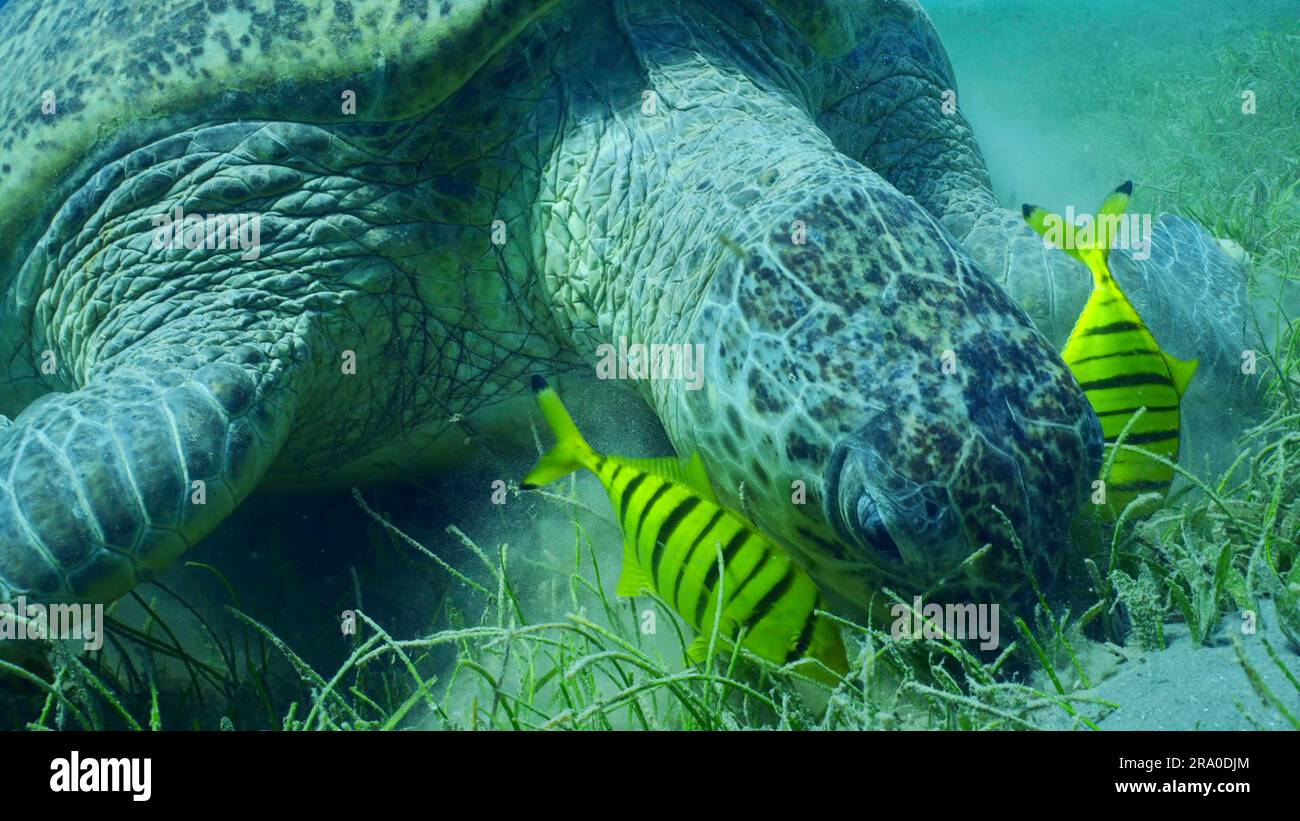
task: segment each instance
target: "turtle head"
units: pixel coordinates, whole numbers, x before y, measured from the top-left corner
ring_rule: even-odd
[[[926,589],[947,578],[972,597],[983,600],[1023,588],[1028,581],[1009,542],[1014,530],[1031,558],[1048,562],[1085,481],[1096,475],[1101,436],[1086,408],[1073,401],[1073,382],[1062,374],[1053,379],[1055,357],[1045,350],[1041,363],[1016,362],[1039,346],[1004,329],[1005,337],[976,329],[969,337],[952,339],[931,364],[920,361],[894,381],[886,368],[881,386],[862,411],[862,426],[835,441],[822,476],[824,514],[839,539],[876,574],[913,589]],[[957,577],[958,569],[986,543],[994,548]],[[1034,567],[1046,583],[1050,568]]]
[[[919,206],[864,169],[839,168],[832,159],[825,170],[794,185],[787,203],[758,203],[727,238],[728,251],[718,266],[688,337],[705,341],[704,390],[677,392],[667,417],[681,423],[671,434],[702,450],[723,490],[732,490],[762,529],[803,556],[820,582],[861,603],[887,582],[900,590],[923,591],[947,578],[963,600],[1005,600],[1029,584],[1010,536],[1014,532],[1044,584],[1063,532],[1100,468],[1101,429],[1077,382],[1026,316]],[[968,563],[988,543],[992,548]]]
[[[624,85],[606,68],[597,75],[606,91],[598,106],[566,108],[564,136],[540,177],[536,265],[550,323],[606,378],[636,378],[680,455],[699,451],[721,499],[798,557],[824,588],[866,606],[888,581],[900,590],[923,590],[961,570],[979,574],[980,587],[996,595],[1025,583],[1002,513],[1033,556],[1051,556],[1050,533],[1063,531],[1100,467],[1101,429],[1076,380],[1026,316],[917,201],[836,147],[816,118],[825,108],[766,71],[749,49],[734,49],[728,34],[689,18],[655,13],[624,20],[638,62]],[[606,366],[625,343],[650,352],[641,363],[680,362],[693,368]],[[983,554],[997,561],[963,564],[989,542],[1002,549]],[[609,127],[607,99],[622,101],[615,127]],[[653,346],[663,346],[676,356],[660,361]],[[583,74],[571,86],[586,89],[593,77]]]

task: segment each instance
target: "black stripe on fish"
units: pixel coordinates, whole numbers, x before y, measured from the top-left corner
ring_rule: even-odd
[[[633,541],[639,548],[641,532],[648,517],[652,510],[663,495],[672,487],[672,483],[664,480],[661,485],[656,489],[644,505],[637,523],[635,531],[629,534]]]
[[[747,528],[741,526],[722,550],[723,564],[729,566],[734,555],[748,538],[750,534]],[[716,552],[711,560],[705,577],[701,599],[707,598],[712,599],[714,595],[712,590],[718,578],[719,570]],[[698,616],[699,604],[697,601],[696,614]],[[692,623],[698,623],[697,619],[693,619]]]
[[[1171,480],[1167,481],[1151,480],[1138,480],[1132,482],[1108,484],[1107,487],[1108,491],[1125,491],[1140,490],[1161,491],[1168,487]]]
[[[1103,379],[1080,383],[1080,387],[1086,392],[1109,389],[1145,385],[1160,385],[1173,386],[1172,381],[1167,373],[1148,372],[1142,373],[1123,374]]]
[[[636,491],[640,484],[646,480],[649,474],[644,472],[640,472],[634,478],[630,480],[624,491],[622,502],[623,511],[620,514],[620,521],[622,522],[625,533],[632,539],[632,535],[628,529],[628,525],[626,519],[626,514],[630,512],[632,502]]]
[[[651,579],[657,583],[660,563],[665,552],[667,543],[682,520],[694,510],[700,503],[700,498],[691,494],[681,501],[667,516],[660,527],[651,556]],[[682,575],[679,571],[678,578]]]
[[[1098,417],[1119,415],[1136,413],[1142,406],[1097,412]],[[1180,410],[1180,405],[1166,405],[1164,406],[1146,406],[1146,412],[1149,414]]]
[[[705,540],[719,520],[723,517],[724,511],[717,507],[711,517],[685,552],[682,564],[682,572],[678,574],[670,601],[676,605],[679,612],[685,612],[685,608],[680,600],[682,582],[686,575],[685,568],[690,565],[696,550]]]
[[[623,465],[615,465],[609,480],[609,489],[611,501],[617,520],[621,522],[623,518],[624,509],[623,500],[624,502],[625,491],[621,492],[616,490],[616,486],[617,480],[623,469]]]
[[[1153,431],[1130,434],[1125,440],[1125,444],[1146,444],[1178,438],[1179,434],[1178,430],[1160,430],[1158,431]],[[1114,437],[1107,437],[1105,442],[1112,443],[1118,440],[1118,435]]]
[[[745,588],[749,581],[761,572],[770,556],[768,552],[764,550],[758,561],[751,567],[744,577],[738,577],[732,589],[729,591],[724,590],[724,606],[733,602]]]
[[[1093,361],[1125,356],[1135,356],[1142,355],[1159,356],[1158,352],[1150,349],[1134,349],[1104,354],[1094,355],[1071,361],[1069,364],[1074,365],[1078,365]]]
[[[1101,335],[1146,329],[1141,322],[1122,321],[1095,327],[1084,331],[1082,335],[1089,336]]]
[[[752,612],[746,618],[746,622],[751,625],[756,626],[771,610],[790,589],[796,577],[796,572],[793,565],[787,565],[785,572],[759,601]]]

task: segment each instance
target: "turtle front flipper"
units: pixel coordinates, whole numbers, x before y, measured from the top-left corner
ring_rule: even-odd
[[[287,376],[295,357],[287,346],[265,342],[275,334],[268,328],[230,332],[236,343],[206,348],[192,341],[220,333],[220,322],[209,316],[170,327],[165,342],[141,344],[94,368],[79,391],[48,394],[23,411],[9,427],[0,429],[0,602],[22,595],[33,601],[111,601],[165,569],[232,511],[259,481],[287,436],[297,399]]]

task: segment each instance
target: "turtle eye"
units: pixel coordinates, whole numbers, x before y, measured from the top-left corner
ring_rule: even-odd
[[[858,526],[866,540],[883,556],[899,563],[903,562],[902,554],[886,525],[878,505],[873,498],[864,493],[858,500],[857,509]]]

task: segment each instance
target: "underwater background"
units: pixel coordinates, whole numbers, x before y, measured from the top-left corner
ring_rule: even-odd
[[[1216,456],[1192,466],[1164,506],[1104,533],[1081,531],[1076,549],[1094,560],[1071,602],[1043,601],[1023,622],[1002,626],[1018,648],[1009,656],[985,656],[956,641],[898,642],[879,626],[845,623],[857,690],[810,694],[781,673],[742,664],[706,672],[683,658],[691,630],[652,600],[614,597],[622,540],[596,479],[583,475],[525,495],[516,486],[538,456],[480,442],[475,460],[441,475],[334,496],[256,494],[172,571],[112,608],[113,637],[104,652],[39,671],[64,697],[9,681],[0,692],[0,726],[216,728],[685,728],[966,729],[999,728],[1300,729],[1300,354],[1273,298],[1300,277],[1300,1],[1094,0],[1078,3],[927,0],[958,77],[961,106],[975,131],[1003,206],[1032,201],[1058,211],[1135,179],[1135,211],[1186,215],[1246,253],[1260,315],[1275,326],[1265,421],[1244,424],[1228,415],[1216,429],[1193,431]],[[631,455],[671,454],[667,437],[633,389],[611,383],[586,388],[600,395],[567,397],[596,449]],[[1236,117],[1246,88],[1258,96],[1258,114]],[[345,611],[357,615],[355,634],[339,629]],[[1242,632],[1245,611],[1259,630]]]

